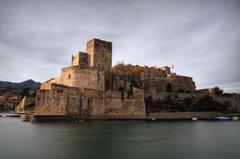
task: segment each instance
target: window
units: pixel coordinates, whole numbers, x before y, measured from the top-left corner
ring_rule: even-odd
[[[69,74],[68,79],[71,79],[71,75],[70,76]]]

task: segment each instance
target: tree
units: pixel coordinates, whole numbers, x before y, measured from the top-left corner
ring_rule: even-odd
[[[36,97],[37,93],[36,89],[34,92],[32,92],[30,96],[32,97]]]
[[[30,88],[27,88],[27,87],[23,89],[22,94],[24,96],[29,96],[30,92],[29,94],[30,90]]]
[[[193,105],[193,111],[225,111],[223,110],[227,108],[224,105],[224,108],[220,102],[214,100],[213,97],[209,96],[205,96],[201,98]]]
[[[223,94],[223,90],[218,87],[213,88],[215,89],[215,93],[216,95],[220,95]]]

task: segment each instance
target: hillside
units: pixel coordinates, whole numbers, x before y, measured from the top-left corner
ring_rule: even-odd
[[[21,93],[24,88],[29,88],[31,90],[35,90],[39,88],[41,83],[39,82],[35,82],[34,80],[30,79],[22,82],[16,83],[16,82],[0,81],[0,95],[3,94],[16,94]]]

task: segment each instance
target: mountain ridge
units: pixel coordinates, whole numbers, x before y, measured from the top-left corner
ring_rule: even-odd
[[[26,88],[29,88],[31,90],[35,90],[39,88],[41,84],[40,82],[37,82],[31,79],[26,80],[21,82],[14,82],[4,81],[0,81],[0,89],[9,89],[18,90],[22,90]]]

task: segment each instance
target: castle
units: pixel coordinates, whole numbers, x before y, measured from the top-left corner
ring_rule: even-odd
[[[35,111],[35,115],[67,115],[90,116],[97,116],[142,117],[146,115],[145,98],[149,96],[155,97],[162,92],[183,92],[190,93],[195,91],[195,84],[191,77],[181,76],[171,72],[170,67],[146,67],[120,64],[112,68],[112,43],[98,39],[93,39],[87,42],[86,52],[79,52],[74,56],[72,56],[71,66],[62,69],[60,77],[53,78],[43,83],[37,93]]]

